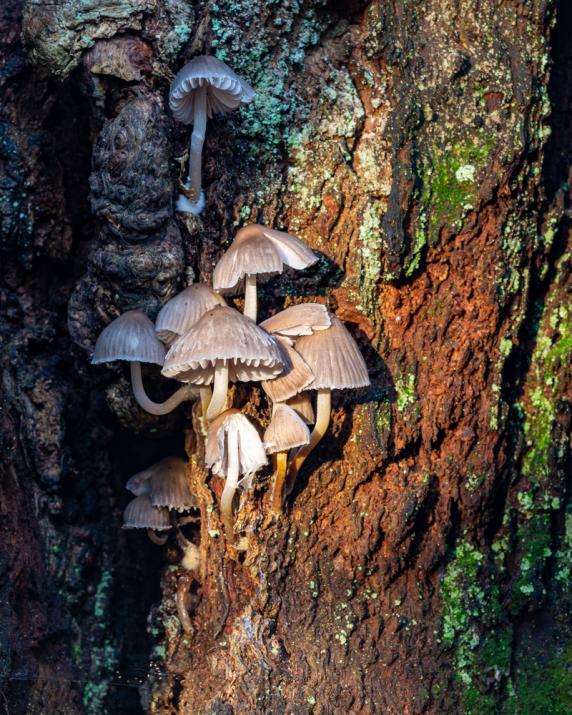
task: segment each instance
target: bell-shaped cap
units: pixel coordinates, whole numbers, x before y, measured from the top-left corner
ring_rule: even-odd
[[[331,324],[331,319],[325,306],[317,303],[304,303],[286,308],[260,323],[262,327],[270,333],[287,340],[292,344],[294,340],[304,335],[311,335],[315,331],[327,329]]]
[[[239,231],[230,247],[222,257],[215,268],[213,275],[213,288],[222,293],[232,292],[239,289],[245,276],[255,275],[263,279],[283,272],[285,266],[300,270],[307,268],[318,261],[318,256],[299,239],[287,233],[256,224],[252,224],[243,228]]]
[[[190,490],[186,472],[187,462],[179,457],[171,456],[163,459],[135,475],[128,481],[126,487],[136,495],[148,494],[150,498],[152,505],[156,507],[165,507],[179,511],[183,511],[197,507],[196,499]]]
[[[332,326],[326,330],[319,331],[310,336],[304,336],[296,341],[295,348],[302,356],[314,373],[315,378],[308,389],[353,389],[368,386],[370,382],[365,362],[355,341],[338,317],[332,316]]]
[[[275,338],[285,354],[285,367],[283,372],[272,380],[266,380],[261,382],[261,386],[272,402],[284,402],[295,395],[307,388],[314,380],[314,374],[308,365],[298,352],[285,341],[279,338]]]
[[[187,332],[204,314],[217,305],[226,305],[225,300],[211,289],[207,284],[195,283],[184,290],[166,303],[159,312],[155,324],[155,330],[158,337],[163,343],[170,345],[179,336]]]
[[[270,424],[264,434],[264,444],[266,451],[270,454],[278,452],[284,452],[308,444],[310,440],[310,433],[308,428],[304,422],[296,412],[290,407],[283,404],[278,404],[274,410]]]
[[[197,88],[207,85],[207,112],[209,117],[216,113],[225,114],[235,109],[241,105],[250,103],[255,98],[255,92],[251,86],[241,78],[223,62],[212,56],[199,56],[194,58],[184,66],[177,74],[170,87],[169,106],[176,120],[186,124],[193,123],[195,92]]]
[[[255,426],[239,410],[231,409],[222,413],[210,424],[207,435],[205,451],[205,464],[212,470],[215,475],[227,478],[229,463],[238,458],[238,474],[246,477],[250,476],[266,464],[267,460],[263,445]],[[228,449],[229,437],[231,433],[236,439],[238,446],[238,454],[230,455]]]
[[[229,379],[236,381],[258,381],[272,378],[284,370],[284,358],[276,339],[258,326],[249,318],[232,308],[225,306],[217,306],[203,315],[193,327],[173,343],[166,356],[162,373],[168,377],[175,377],[181,381],[201,385],[213,382],[214,368],[217,362],[222,361],[229,366]]]
[[[102,331],[97,340],[92,359],[92,364],[99,364],[120,360],[134,362],[154,363],[162,366],[165,358],[165,349],[155,334],[154,324],[145,314],[138,310],[132,310],[123,314],[112,322]]]
[[[305,391],[296,395],[288,400],[287,403],[303,420],[307,424],[313,425],[316,422],[314,409],[312,403],[311,397],[309,392]]]
[[[171,524],[168,509],[161,507],[157,507],[153,506],[148,495],[141,495],[129,502],[124,512],[123,519],[123,529],[138,529],[167,530],[171,528]]]

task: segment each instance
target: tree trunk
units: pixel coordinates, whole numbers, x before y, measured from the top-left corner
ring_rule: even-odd
[[[570,446],[572,388],[570,302],[572,259],[571,192],[572,10],[564,0],[440,0],[249,2],[5,0],[0,11],[1,49],[1,376],[0,711],[48,715],[119,713],[244,714],[572,713]],[[194,408],[184,406],[168,417],[151,417],[136,407],[123,367],[90,367],[89,356],[99,331],[119,313],[137,306],[154,318],[159,307],[190,280],[210,280],[214,265],[240,225],[258,221],[297,234],[321,255],[317,268],[264,283],[259,298],[261,318],[299,297],[323,301],[349,326],[367,360],[373,388],[360,394],[334,394],[331,430],[303,467],[281,518],[270,518],[271,476],[264,471],[241,500],[237,518],[248,548],[242,553],[226,545],[218,510],[222,484],[202,467],[202,442]],[[190,585],[175,542],[161,549],[141,535],[120,530],[126,478],[165,455],[186,453],[200,508],[201,574],[191,585],[190,627],[179,620],[175,593]],[[216,54],[257,89],[255,102],[231,115],[209,121],[202,160],[206,208],[199,218],[172,210],[190,129],[173,121],[167,107],[168,82],[185,60],[200,53]],[[262,429],[270,417],[260,390],[251,384],[236,389],[235,400]],[[173,390],[151,370],[145,379],[155,400]]]

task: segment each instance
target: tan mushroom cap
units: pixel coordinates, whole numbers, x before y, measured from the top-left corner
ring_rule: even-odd
[[[179,336],[185,333],[209,310],[218,305],[226,305],[224,299],[207,285],[200,283],[195,283],[184,290],[166,303],[159,312],[155,324],[155,331],[160,340],[169,346]]]
[[[168,509],[161,507],[154,507],[148,495],[142,495],[136,497],[128,504],[124,512],[123,519],[123,529],[140,529],[167,530],[171,528],[171,524]]]
[[[112,322],[102,331],[97,340],[92,359],[92,364],[99,364],[120,360],[134,362],[154,363],[162,366],[165,358],[165,349],[155,334],[155,329],[153,323],[145,314],[138,310],[132,310],[123,314]]]
[[[192,123],[194,115],[194,95],[197,88],[207,85],[207,110],[209,118],[216,113],[224,114],[252,101],[255,96],[255,92],[251,86],[237,75],[234,71],[223,62],[212,56],[199,56],[194,58],[184,66],[177,74],[171,85],[169,99],[169,106],[176,120],[186,124]]]
[[[284,368],[284,358],[276,339],[258,326],[251,320],[232,308],[225,306],[217,306],[205,314],[189,331],[174,342],[167,354],[162,373],[168,377],[175,377],[179,380],[200,385],[210,384],[213,380],[214,367],[217,361],[225,361],[229,367],[229,380],[242,381],[258,381],[271,378],[281,373]]]
[[[285,367],[283,372],[278,376],[271,380],[266,380],[261,382],[261,386],[272,402],[284,402],[295,395],[302,391],[310,385],[314,379],[314,374],[308,365],[298,352],[285,341],[277,337],[276,340],[285,354]]]
[[[314,331],[328,329],[331,324],[331,319],[325,306],[317,303],[304,303],[286,308],[260,323],[260,326],[269,332],[288,340],[292,345],[293,339],[306,335],[311,335]]]
[[[267,463],[267,459],[261,439],[254,425],[238,409],[231,409],[224,412],[215,419],[208,428],[205,451],[205,464],[216,476],[226,477],[228,472],[229,458],[227,447],[228,435],[232,432],[236,435],[238,443],[238,465],[239,475],[252,475]]]
[[[281,403],[275,409],[269,426],[264,435],[264,443],[266,452],[270,454],[278,452],[283,452],[308,444],[310,440],[310,433],[308,428],[299,415],[290,407]]]
[[[135,475],[128,481],[126,487],[136,495],[148,494],[151,500],[152,505],[156,507],[165,507],[179,511],[196,508],[197,504],[196,499],[190,490],[186,473],[187,462],[179,457],[171,456],[163,459]]]
[[[252,224],[243,228],[239,231],[230,247],[222,257],[213,272],[213,288],[219,292],[226,293],[239,289],[245,276],[256,275],[261,278],[266,278],[283,272],[285,266],[300,270],[307,268],[320,260],[300,239],[287,233],[256,224]]]
[[[329,329],[317,332],[310,336],[304,336],[295,342],[295,347],[315,374],[315,379],[308,388],[312,389],[353,389],[368,386],[370,382],[365,362],[355,341],[338,317],[332,316],[332,323]]]
[[[288,400],[287,404],[303,419],[306,424],[315,424],[315,414],[310,395],[308,392],[301,392]]]

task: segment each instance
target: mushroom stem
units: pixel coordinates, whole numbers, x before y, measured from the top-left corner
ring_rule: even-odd
[[[283,491],[284,483],[286,475],[287,460],[288,452],[281,452],[273,454],[274,470],[274,481],[272,499],[272,513],[278,515],[282,513]]]
[[[329,427],[331,408],[331,391],[328,389],[319,389],[317,393],[316,420],[314,428],[310,436],[310,442],[299,449],[296,453],[288,469],[287,479],[286,494],[290,494],[294,486],[297,475],[305,460],[320,441]]]
[[[235,492],[238,487],[239,471],[238,438],[236,430],[229,430],[227,437],[227,449],[228,461],[227,474],[223,491],[221,497],[221,514],[224,526],[225,532],[228,542],[232,544],[234,540],[234,517],[232,504]]]
[[[147,532],[148,537],[153,543],[157,545],[162,546],[167,542],[168,538],[168,533],[161,536],[151,529],[148,529]]]
[[[206,414],[206,420],[210,422],[223,412],[226,404],[228,388],[228,381],[229,371],[228,364],[225,360],[220,360],[215,363],[213,393]]]
[[[191,137],[188,180],[190,184],[190,188],[196,193],[197,202],[202,189],[202,151],[205,138],[207,121],[207,87],[206,84],[196,89],[194,97],[193,129]]]
[[[142,380],[141,367],[140,362],[130,362],[131,380],[134,397],[141,408],[151,414],[159,416],[167,414],[171,412],[180,404],[185,401],[193,399],[195,395],[195,389],[189,385],[184,385],[175,392],[172,396],[162,403],[157,403],[151,400],[146,394]]]
[[[256,324],[257,316],[257,279],[256,274],[252,275],[247,275],[245,281],[245,292],[244,315],[252,319]]]
[[[183,574],[177,581],[176,601],[177,613],[183,631],[188,634],[193,634],[194,632],[189,612],[190,606],[190,594],[189,590],[193,580],[193,577],[189,574]]]

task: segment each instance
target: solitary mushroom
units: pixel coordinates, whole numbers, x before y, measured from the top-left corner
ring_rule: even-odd
[[[235,381],[258,381],[273,378],[284,369],[284,357],[275,339],[265,331],[234,309],[226,306],[218,306],[207,312],[186,334],[176,340],[168,351],[162,373],[168,377],[175,377],[181,381],[203,386],[214,382],[212,398],[206,412],[206,418],[210,422],[225,409],[229,379]]]
[[[166,531],[172,528],[168,509],[163,507],[154,507],[151,502],[150,498],[147,494],[143,494],[130,501],[125,509],[123,517],[123,529],[147,529],[148,536],[155,543],[159,545],[163,545],[167,537],[158,537],[153,531]]]
[[[307,426],[295,411],[286,405],[280,404],[274,409],[271,422],[264,435],[264,444],[266,452],[273,455],[274,471],[274,483],[272,499],[272,512],[278,514],[282,511],[283,489],[286,474],[288,451],[308,444],[310,440],[310,433]]]
[[[206,443],[205,460],[207,467],[211,468],[214,474],[226,479],[221,499],[221,513],[227,539],[231,544],[234,539],[234,520],[232,504],[235,493],[240,483],[239,479],[240,475],[249,482],[249,478],[265,464],[267,460],[262,442],[256,429],[245,416],[235,409],[231,409],[218,416],[209,427]]]
[[[329,328],[331,324],[331,319],[325,306],[317,303],[304,303],[288,307],[260,323],[260,327],[288,342],[291,346],[297,338],[306,335],[310,335],[317,331]]]
[[[226,305],[225,301],[219,294],[214,292],[208,285],[201,283],[195,283],[185,289],[165,304],[160,311],[155,322],[155,330],[158,337],[165,345],[170,346],[176,338],[188,331],[207,311],[218,305]]]
[[[215,113],[225,114],[253,100],[255,96],[254,90],[222,61],[210,56],[200,56],[194,58],[179,71],[171,85],[169,99],[169,105],[176,120],[186,124],[193,124],[193,131],[191,135],[188,179],[177,202],[178,211],[199,214],[205,206],[201,175],[202,153],[206,130],[207,118],[211,118]]]
[[[156,403],[147,396],[143,384],[141,370],[141,362],[155,364],[162,366],[165,358],[165,349],[156,336],[153,324],[147,316],[136,309],[123,314],[107,326],[100,335],[96,343],[91,364],[99,364],[117,361],[128,361],[130,365],[132,388],[137,403],[146,411],[155,415],[163,415],[173,411],[181,402],[195,398],[196,391],[187,385],[182,386],[168,399],[162,403]]]
[[[231,293],[239,289],[244,279],[246,280],[244,314],[256,322],[257,314],[257,275],[263,280],[273,275],[283,273],[285,265],[300,271],[316,263],[319,259],[301,240],[287,233],[256,224],[253,224],[240,229],[230,247],[222,257],[215,268],[213,275],[213,286],[215,290],[224,293]]]
[[[153,506],[158,507],[165,507],[178,511],[184,511],[197,507],[197,502],[189,487],[187,476],[187,462],[179,457],[172,456],[163,459],[135,475],[127,482],[126,487],[135,494],[148,494]]]
[[[365,363],[356,343],[341,321],[333,315],[331,328],[301,338],[295,343],[295,347],[313,371],[315,378],[309,388],[317,390],[316,422],[310,438],[309,444],[299,449],[288,469],[288,485],[290,489],[302,464],[324,435],[329,425],[331,406],[331,389],[353,389],[368,386],[370,382]]]

